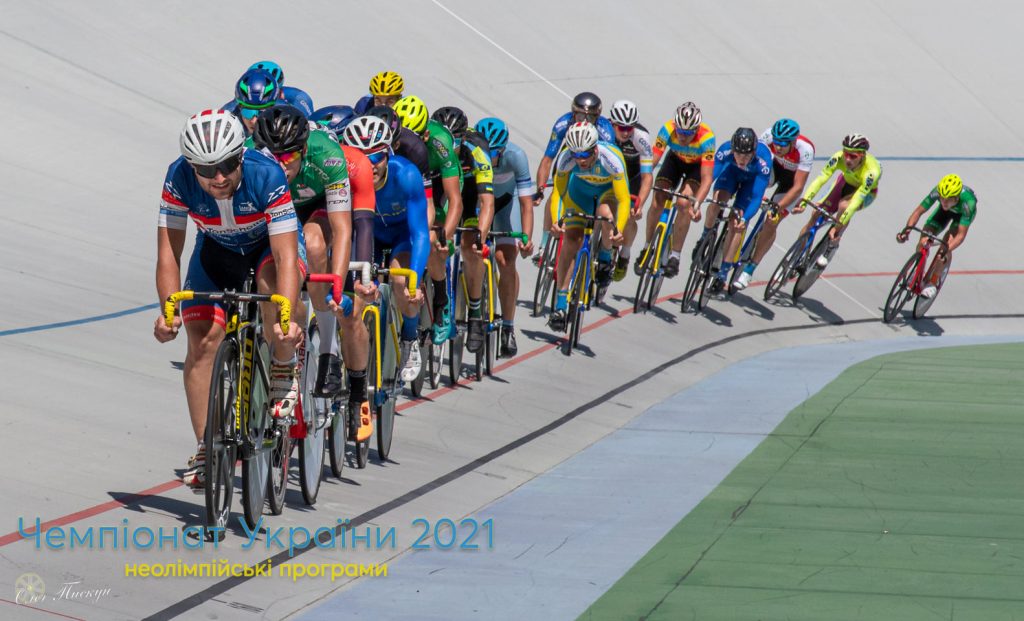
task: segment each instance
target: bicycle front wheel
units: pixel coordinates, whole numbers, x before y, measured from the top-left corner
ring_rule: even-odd
[[[315,504],[322,479],[325,448],[325,429],[330,417],[330,400],[314,396],[315,381],[318,373],[319,351],[321,336],[314,316],[308,329],[305,351],[305,359],[301,380],[301,389],[300,405],[306,429],[305,437],[299,442],[299,464],[301,493],[307,505]],[[326,337],[333,338],[333,334]]]
[[[633,307],[635,313],[640,312],[642,308],[644,311],[649,310],[648,293],[652,287],[654,265],[653,250],[651,246],[653,243],[649,244],[643,249],[641,269]]]
[[[493,376],[498,346],[498,327],[500,323],[500,319],[495,311],[494,302],[497,296],[495,265],[489,259],[485,261],[485,275],[483,284],[481,314],[486,323],[485,327],[484,362],[484,370],[487,376]]]
[[[247,417],[242,426],[245,444],[242,456],[242,501],[245,520],[248,527],[254,530],[265,507],[270,469],[270,453],[274,446],[274,442],[269,394],[269,377],[268,372],[270,357],[269,347],[260,335],[252,334],[243,334],[243,340],[252,337],[257,344],[252,353],[253,357],[251,384],[251,394]]]
[[[206,523],[208,528],[226,528],[229,521],[234,482],[234,472],[236,460],[236,447],[234,439],[235,404],[238,398],[239,366],[239,354],[236,342],[231,338],[223,340],[218,348],[214,361],[206,427],[204,437],[206,456],[204,492],[206,508]]]
[[[585,303],[585,297],[587,293],[587,262],[579,261],[576,267],[576,273],[572,281],[567,315],[568,325],[568,337],[566,345],[566,355],[571,355],[573,349],[578,346]]]
[[[389,285],[380,286],[381,299],[381,308],[386,310],[386,321],[383,326],[381,359],[382,393],[375,396],[374,402],[377,421],[375,429],[378,458],[381,463],[386,462],[391,449],[393,434],[395,409],[399,387],[398,381],[400,348],[398,319],[399,313],[393,297],[394,293]]]
[[[916,252],[908,259],[895,280],[888,295],[883,312],[883,323],[889,323],[893,321],[905,305],[914,294],[912,289],[914,276],[920,256]]]
[[[716,274],[715,271],[716,266],[720,265],[724,254],[724,243],[726,236],[725,231],[720,231],[716,236],[713,247],[710,243],[705,248],[702,270],[704,272],[700,287],[697,308],[698,312],[707,306],[708,301],[710,297],[710,285]]]
[[[550,235],[544,248],[535,286],[532,310],[532,315],[536,317],[541,315],[554,281],[554,261],[557,250],[557,238]]]
[[[449,302],[453,304],[452,323],[454,337],[449,340],[449,355],[448,359],[449,373],[449,382],[451,386],[456,386],[461,378],[467,317],[468,311],[464,277],[460,274],[459,279],[455,284],[454,289],[455,299]]]
[[[799,237],[787,251],[772,274],[766,286],[764,294],[764,300],[768,301],[793,277],[793,273],[801,257],[803,250],[807,245],[810,235],[805,233]]]
[[[804,273],[799,277],[794,286],[792,297],[795,300],[805,294],[823,273],[825,268],[818,266],[818,259],[823,256],[831,260],[836,251],[837,247],[831,243],[828,232],[824,237],[818,242],[811,255],[807,260]]]

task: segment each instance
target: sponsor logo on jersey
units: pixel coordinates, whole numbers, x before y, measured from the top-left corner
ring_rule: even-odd
[[[301,186],[296,189],[299,199],[307,199],[314,198],[317,196],[317,192],[314,189],[307,186]]]
[[[337,167],[342,165],[344,161],[343,159],[334,157],[324,159],[323,164],[324,167]]]
[[[245,202],[240,202],[237,206],[238,211],[242,213],[254,213],[258,211],[257,207],[252,203],[248,201],[243,201]]]
[[[289,191],[289,187],[286,185],[281,185],[276,188],[269,193],[268,198],[268,203],[273,204],[277,200],[283,196]]]
[[[450,156],[450,152],[446,146],[441,142],[437,140],[433,141],[435,149],[442,159],[448,159]]]

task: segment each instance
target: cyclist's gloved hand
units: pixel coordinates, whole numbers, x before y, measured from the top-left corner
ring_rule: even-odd
[[[342,294],[340,303],[335,303],[333,295],[329,293],[326,297],[326,302],[332,310],[336,312],[340,309],[343,316],[347,317],[351,315],[353,308],[353,302],[351,298]]]
[[[900,244],[905,243],[909,236],[909,231],[903,230],[897,234],[896,239]]]
[[[845,226],[848,224],[855,210],[846,209],[838,219],[840,225]]]

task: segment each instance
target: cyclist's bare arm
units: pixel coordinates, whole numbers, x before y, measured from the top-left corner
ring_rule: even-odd
[[[456,229],[461,219],[463,208],[461,190],[459,186],[459,178],[454,176],[442,179],[442,185],[448,202],[447,211],[447,215],[445,223],[445,231],[447,239],[453,239],[455,234]]]
[[[637,204],[636,209],[642,212],[642,207],[646,202],[653,185],[653,173],[641,173],[641,181],[637,196]]]
[[[352,222],[352,211],[334,212],[328,214],[328,218],[332,235],[331,243],[332,263],[330,271],[335,274],[345,276],[347,272],[351,253],[353,227]]]
[[[553,164],[553,159],[545,154],[541,159],[538,165],[536,180],[536,186],[539,193],[546,184]],[[539,200],[534,203],[539,204]]]
[[[156,274],[156,286],[161,304],[170,295],[180,289],[180,259],[185,241],[186,231],[182,229],[169,229],[165,227],[158,227],[158,256]],[[154,325],[154,337],[160,342],[166,342],[175,338],[181,323],[181,317],[175,317],[172,326],[168,327],[165,322],[164,317],[160,315]]]
[[[533,252],[533,237],[534,217],[533,210],[535,205],[531,196],[519,196],[521,216],[522,232],[526,234],[528,240],[525,245],[522,245],[522,251],[525,256]]]

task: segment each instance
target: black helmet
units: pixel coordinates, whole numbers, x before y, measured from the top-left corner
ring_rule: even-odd
[[[755,152],[758,139],[754,130],[750,128],[742,127],[736,130],[731,139],[731,148],[734,153],[745,154],[750,154]]]
[[[589,92],[580,92],[574,99],[572,105],[572,111],[596,115],[601,115],[602,105],[601,99],[596,94]]]
[[[296,107],[286,104],[280,104],[262,111],[257,118],[252,136],[255,147],[277,154],[301,150],[306,144],[309,133],[309,126],[306,116]]]
[[[395,110],[391,106],[374,106],[367,110],[366,115],[380,118],[386,122],[391,131],[392,139],[392,146],[398,142],[402,125],[401,119]]]
[[[445,126],[452,134],[456,138],[460,138],[464,136],[468,126],[468,119],[464,111],[457,107],[451,106],[447,106],[436,109],[431,118]]]

